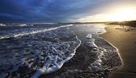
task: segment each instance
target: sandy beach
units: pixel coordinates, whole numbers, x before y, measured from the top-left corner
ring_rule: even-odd
[[[103,34],[100,35],[100,37],[101,37],[113,45],[117,48],[118,48],[120,56],[122,59],[123,63],[122,67],[114,71],[112,71],[108,78],[136,78],[136,60],[135,62],[136,56],[136,28],[134,28],[126,26],[126,28],[124,25],[124,27],[117,25],[109,25],[105,28],[107,32]]]

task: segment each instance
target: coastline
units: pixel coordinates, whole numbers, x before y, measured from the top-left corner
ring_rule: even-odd
[[[108,25],[105,29],[107,32],[103,34],[98,35],[103,38],[103,39],[107,41],[117,48],[119,50],[119,54],[121,58],[123,63],[122,67],[114,71],[112,71],[108,78],[135,78],[136,76],[136,61],[135,63],[136,55],[136,46],[135,48],[136,44],[136,29],[131,27],[125,26],[128,27],[124,29],[122,25],[122,27],[118,25]]]
[[[121,67],[122,64],[116,48],[100,37],[99,36],[100,32],[91,35],[87,33],[92,33],[90,28],[82,26],[84,27],[82,28],[77,29],[78,27],[73,28],[72,26],[70,29],[70,30],[75,32],[76,35],[69,34],[70,37],[67,40],[64,35],[63,37],[62,35],[66,34],[66,36],[68,32],[65,31],[65,33],[60,34],[57,34],[57,32],[55,37],[58,39],[60,39],[60,37],[62,37],[62,40],[67,41],[72,40],[70,39],[77,36],[82,42],[80,47],[76,49],[76,53],[71,60],[67,61],[60,69],[55,72],[48,74],[44,74],[39,77],[40,78],[55,78],[59,77],[63,78],[68,77],[78,78],[76,77],[89,78],[91,77],[98,78],[100,77],[107,78],[111,71],[115,70]],[[11,77],[12,76],[15,76],[13,75],[12,74],[16,73],[20,73],[21,71],[21,75],[19,76],[23,76],[24,74],[28,74],[27,76],[31,77],[36,71],[34,69],[34,71],[27,67],[23,66],[21,67],[23,68],[19,68],[13,73],[11,71]],[[47,44],[43,41],[49,41],[48,36],[41,36],[44,35],[51,35],[55,33],[57,31],[52,31],[51,34],[47,33],[41,34],[43,33],[39,34],[41,37],[38,37],[40,39],[37,39],[40,43],[37,44],[36,49],[40,44],[42,48],[44,43],[45,44]],[[13,38],[9,39],[11,42],[11,40],[18,41],[23,41],[30,40],[28,44],[32,44],[33,46],[32,42],[35,41],[35,36],[36,38],[38,35],[37,33],[33,38],[26,36],[22,37],[18,39],[19,38]],[[88,45],[88,42],[93,42],[93,46],[94,45],[97,45],[94,47],[89,47],[92,46],[92,45]],[[55,40],[51,38],[50,41],[55,43]],[[59,32],[64,32],[64,30],[56,30]],[[25,59],[26,57],[24,56],[28,54],[25,53],[23,55]],[[32,70],[32,73],[27,73],[26,70],[31,72]],[[32,46],[27,46],[25,47],[29,48]],[[37,65],[37,66],[41,64],[36,63]],[[26,64],[28,62],[30,62],[26,60]],[[105,26],[104,26],[101,31],[103,30]],[[52,45],[53,45],[53,43],[49,43]],[[43,49],[41,48],[41,53]],[[38,58],[39,58],[39,56],[35,56]],[[26,51],[27,49],[23,50]],[[41,38],[43,39],[41,40],[40,40]],[[30,51],[27,52],[30,53]],[[65,26],[60,26],[63,27]],[[89,39],[91,38],[92,40]],[[59,46],[58,43],[57,45]],[[6,75],[9,76],[10,76],[10,75]],[[88,38],[87,36],[88,34]],[[8,40],[6,41],[8,42]],[[61,44],[60,42],[59,44]],[[51,45],[50,47],[52,47]],[[95,31],[96,33],[96,30]],[[45,48],[45,45],[44,46]],[[31,58],[30,59],[31,61]]]
[[[118,53],[117,49],[110,44],[106,41],[98,36],[100,34],[93,34],[92,37],[93,38],[95,39],[95,44],[99,47],[95,49],[94,49],[87,46],[87,43],[89,40],[85,38],[81,38],[84,37],[86,36],[84,35],[88,34],[82,31],[77,31],[75,30],[76,33],[80,33],[79,32],[82,34],[77,34],[77,36],[82,36],[78,39],[81,39],[82,42],[78,49],[77,48],[76,53],[73,58],[64,64],[61,69],[60,69],[55,72],[48,74],[44,74],[39,77],[40,78],[67,78],[65,77],[76,78],[78,77],[83,78],[93,78],[91,77],[97,78],[102,77],[100,78],[104,77],[102,78],[107,78],[109,74],[110,74],[112,70],[115,70],[121,67],[122,64],[119,56]]]

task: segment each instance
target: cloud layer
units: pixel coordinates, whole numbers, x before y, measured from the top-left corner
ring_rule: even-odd
[[[0,0],[0,22],[12,22],[29,23],[36,23],[53,22],[75,22],[82,21],[90,17],[91,20],[89,21],[93,21],[93,19],[99,20],[101,19],[96,19],[99,17],[93,18],[91,17],[98,16],[100,15],[98,14],[106,14],[120,10],[122,8],[132,7],[136,7],[136,0],[20,0],[22,1],[16,0]]]

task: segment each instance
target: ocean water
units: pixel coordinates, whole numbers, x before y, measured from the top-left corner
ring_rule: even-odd
[[[43,74],[47,77],[46,75],[48,74],[48,78],[52,77],[62,77],[60,76],[67,77],[72,76],[76,73],[87,72],[91,72],[93,73],[101,71],[109,70],[109,71],[120,67],[121,66],[121,62],[117,49],[101,38],[97,35],[102,33],[107,32],[103,29],[107,26],[103,24],[62,24],[64,25],[56,24],[50,24],[43,26],[36,26],[14,27],[14,26],[7,28],[9,27],[2,28],[0,32],[0,78],[18,78],[22,77],[27,78],[33,78],[44,77]],[[55,72],[56,73],[51,76],[50,75]],[[84,68],[81,64],[85,65],[85,67]],[[68,73],[69,72],[73,73],[72,75]],[[112,58],[115,56],[116,60]],[[60,72],[57,75],[56,72]],[[64,71],[63,69],[68,69]]]

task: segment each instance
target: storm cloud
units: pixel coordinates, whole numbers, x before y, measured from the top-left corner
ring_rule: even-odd
[[[109,13],[113,11],[115,11],[121,9],[117,7],[119,7],[123,8],[124,6],[129,7],[136,7],[136,0],[20,0],[0,0],[0,22],[3,23],[9,22],[26,23],[38,23],[55,22],[78,22],[78,20],[85,18],[85,17],[99,15],[97,14]]]

